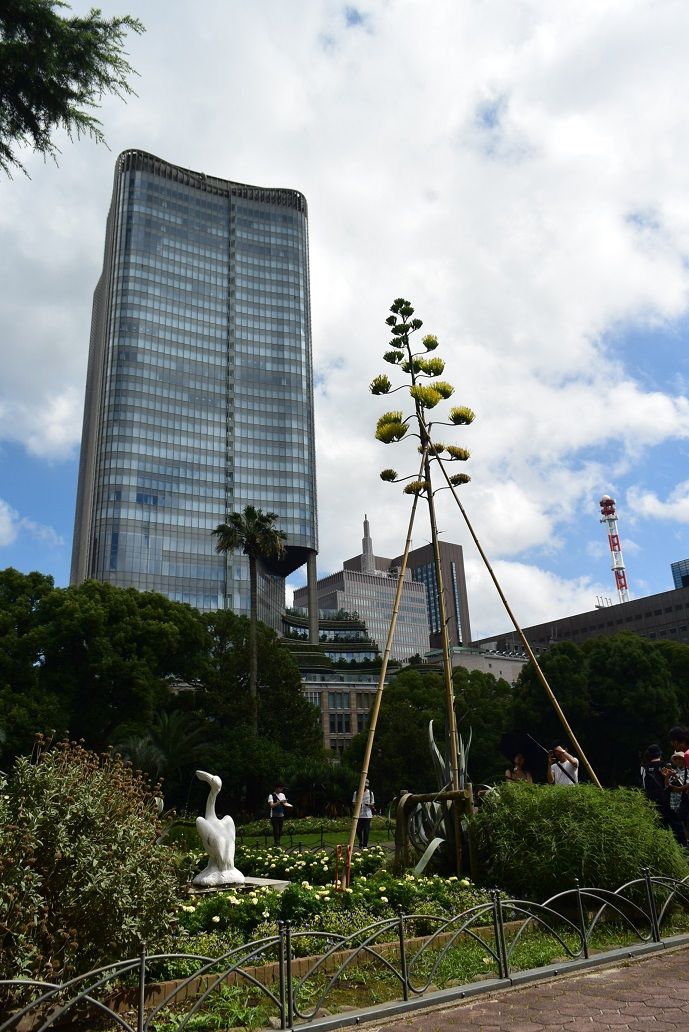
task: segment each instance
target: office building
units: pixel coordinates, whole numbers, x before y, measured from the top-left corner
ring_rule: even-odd
[[[444,596],[449,646],[468,646],[472,643],[462,546],[439,540],[440,565]],[[432,545],[428,544],[410,551],[407,563],[413,580],[423,583],[426,589],[431,648],[442,648],[442,642],[438,587]],[[402,555],[391,562],[391,567],[399,567]]]
[[[444,593],[449,646],[468,646],[471,642],[471,635],[462,546],[439,540],[441,575]],[[432,545],[428,544],[409,551],[407,569],[412,581],[424,584],[429,628],[429,637],[424,650],[442,647],[439,595]],[[391,559],[374,555],[369,522],[365,515],[361,554],[343,562],[344,569],[370,574],[390,574],[396,578],[403,556]]]
[[[378,645],[370,638],[365,622],[342,611],[319,610],[319,644],[309,642],[309,617],[305,610],[290,607],[283,618],[283,645],[289,650],[300,669],[303,695],[319,710],[324,746],[334,758],[339,758],[353,737],[367,728],[369,714],[378,687],[381,659]]]
[[[73,584],[92,577],[118,586],[157,591],[205,611],[228,608],[240,614],[249,613],[248,562],[243,554],[216,555],[211,531],[228,514],[250,505],[278,514],[277,526],[288,534],[284,559],[259,564],[259,618],[278,629],[284,602],[284,577],[307,562],[309,584],[315,589],[317,535],[307,217],[306,199],[296,190],[252,187],[184,169],[136,149],[118,157],[106,232],[104,266],[94,297],[71,577]]]
[[[397,571],[391,568],[391,561],[374,556],[367,517],[364,518],[363,553],[345,562],[341,571],[318,580],[316,589],[319,609],[342,610],[363,620],[372,639],[384,650],[393,612],[397,586]],[[414,655],[422,655],[429,647],[429,627],[425,584],[412,579],[411,572],[407,568],[403,583],[401,603],[390,658],[403,661]],[[308,606],[308,588],[298,588],[294,594],[294,607]]]
[[[652,640],[664,639],[689,644],[689,587],[681,587],[653,595],[595,609],[591,611],[545,622],[538,625],[523,628],[527,640],[536,654],[559,642],[568,641],[578,644],[592,638],[624,632],[631,632]],[[519,654],[524,651],[522,642],[516,631],[512,630],[501,634],[483,638],[472,644],[506,653],[513,652]]]
[[[689,587],[689,559],[677,561],[672,563],[671,568],[674,586],[676,588]]]
[[[523,667],[528,663],[528,658],[524,652],[517,653],[514,649],[508,653],[501,653],[494,649],[473,647],[450,647],[450,661],[453,669],[460,667],[470,672],[476,671],[491,674],[497,679],[502,679],[511,685],[515,684]],[[441,673],[444,665],[442,650],[438,649],[429,651],[424,657],[427,667],[435,667]]]

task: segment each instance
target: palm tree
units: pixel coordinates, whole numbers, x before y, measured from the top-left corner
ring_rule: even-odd
[[[249,557],[250,588],[249,663],[249,686],[252,724],[256,733],[258,724],[257,686],[257,558],[280,559],[284,553],[287,534],[274,526],[278,516],[274,511],[266,513],[248,504],[242,512],[228,514],[226,523],[219,524],[212,533],[217,538],[216,551],[223,554],[240,549]]]

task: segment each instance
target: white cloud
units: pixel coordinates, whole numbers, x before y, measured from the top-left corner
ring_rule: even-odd
[[[641,517],[673,521],[681,523],[689,523],[689,481],[682,481],[671,491],[666,500],[661,500],[655,492],[637,487],[631,487],[627,494],[627,504],[637,517]]]
[[[30,454],[45,459],[58,459],[68,457],[81,437],[81,424],[83,400],[75,387],[70,386],[59,392],[45,392],[40,400],[42,404],[16,400],[0,401],[0,434],[5,440],[22,442]]]
[[[594,610],[598,597],[610,597],[610,586],[598,583],[587,577],[583,577],[567,580],[539,567],[521,563],[500,561],[494,564],[494,571],[517,621],[521,627],[542,623],[572,614]],[[514,629],[511,621],[484,566],[478,559],[470,558],[466,564],[467,588],[469,594],[472,634],[475,639]]]
[[[0,548],[13,545],[21,533],[25,533],[38,542],[56,547],[62,546],[64,542],[61,536],[51,527],[37,522],[29,518],[21,516],[15,509],[4,500],[0,498]]]
[[[16,540],[18,529],[18,513],[10,506],[4,500],[0,499],[0,547],[11,545]]]

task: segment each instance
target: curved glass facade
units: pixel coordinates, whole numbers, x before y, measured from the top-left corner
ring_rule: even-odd
[[[107,229],[104,270],[95,292],[72,564],[72,583],[89,578],[155,591],[205,610],[224,608],[249,613],[248,563],[244,555],[217,556],[211,531],[227,514],[248,504],[278,513],[277,525],[287,533],[287,556],[278,564],[262,566],[259,577],[259,617],[277,628],[284,601],[284,577],[317,551],[317,533],[306,200],[298,192],[245,186],[184,170],[137,150],[119,156]]]

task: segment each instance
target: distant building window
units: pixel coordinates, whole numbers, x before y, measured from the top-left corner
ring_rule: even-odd
[[[350,706],[350,692],[339,691],[341,692],[328,692],[328,706],[329,710],[349,710]]]
[[[329,730],[330,734],[351,734],[351,721],[349,713],[331,713],[329,716]]]

